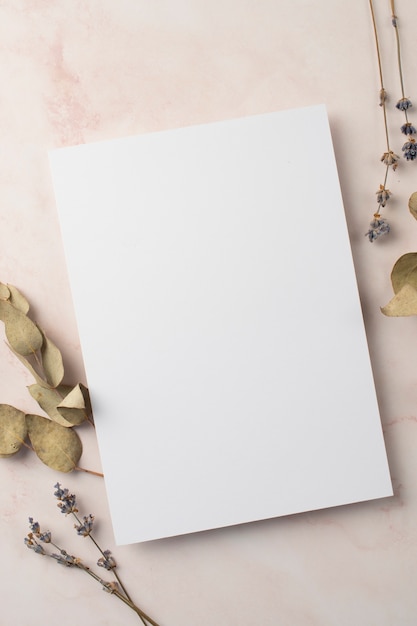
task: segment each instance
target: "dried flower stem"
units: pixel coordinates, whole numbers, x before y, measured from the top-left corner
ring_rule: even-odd
[[[382,63],[380,50],[378,33],[376,25],[375,13],[374,11],[373,0],[369,0],[371,14],[376,48],[379,75],[380,79],[380,97],[381,95],[380,105],[383,109],[384,125],[387,149],[387,152],[390,152],[390,146],[388,128],[387,120],[386,103],[386,91],[384,85],[383,75],[382,68]],[[384,185],[386,181],[388,173],[388,165],[387,167]]]
[[[133,602],[128,592],[122,582],[115,568],[113,568],[112,571],[113,574],[119,584],[125,595],[130,602]],[[87,536],[88,536],[102,556],[106,559],[106,555],[100,546],[93,536],[90,531]],[[72,511],[71,513],[77,521],[80,526],[83,525],[81,521],[75,512],[76,511]]]
[[[387,221],[381,217],[380,209],[385,206],[392,193],[386,187],[389,168],[396,169],[398,163],[399,157],[391,150],[390,145],[387,119],[386,96],[387,96],[384,84],[381,55],[377,28],[376,23],[373,1],[369,0],[370,11],[371,13],[376,50],[380,83],[380,105],[383,111],[383,115],[386,144],[386,151],[382,156],[381,160],[385,165],[385,176],[382,184],[377,192],[377,197],[378,209],[373,215],[369,230],[366,234],[371,242],[378,238],[381,235],[390,232],[390,227]]]
[[[160,625],[138,607],[134,604],[132,600],[126,597],[116,589],[114,588],[109,589],[108,584],[99,576],[87,566],[86,566],[81,562],[75,559],[72,565],[85,572],[86,573],[103,586],[103,589],[108,591],[119,599],[132,609],[139,617],[144,625],[158,626]],[[67,554],[65,550],[63,550],[58,546],[52,542],[51,543],[62,555]],[[56,558],[52,555],[45,553],[45,555],[51,558]]]
[[[73,556],[54,542],[51,531],[42,531],[38,522],[29,517],[29,523],[30,531],[24,541],[25,545],[35,553],[52,558],[58,563],[66,567],[75,567],[85,572],[102,585],[103,590],[114,595],[133,610],[138,616],[144,626],[160,626],[133,602],[115,570],[117,564],[109,550],[103,551],[91,533],[94,521],[94,515],[83,516],[83,523],[77,515],[78,510],[75,494],[70,493],[68,489],[62,489],[58,482],[55,486],[56,490],[54,494],[59,501],[57,507],[67,516],[70,512],[78,523],[74,526],[79,536],[89,537],[103,557],[97,561],[97,565],[111,571],[116,580],[111,582],[106,581],[82,562],[80,558]],[[52,552],[45,546],[52,546],[56,549],[57,553]]]
[[[130,598],[123,595],[117,589],[111,588],[110,593],[114,595],[132,609],[139,617],[144,625],[158,626],[160,625],[138,607],[136,606]],[[80,569],[84,571],[92,577],[106,588],[106,582],[102,579],[94,572],[89,568],[81,563],[77,564],[77,566]]]
[[[401,90],[401,99],[396,103],[396,108],[404,113],[405,123],[401,127],[401,132],[407,136],[407,140],[402,147],[403,155],[408,162],[417,159],[417,144],[415,139],[412,135],[417,134],[417,128],[409,121],[408,114],[408,109],[413,105],[409,98],[405,96],[403,73],[402,64],[401,53],[400,36],[398,26],[398,19],[395,12],[395,4],[394,0],[390,0],[391,8],[391,22],[395,31],[397,54],[398,71],[399,75]]]
[[[392,17],[392,24],[395,30],[397,53],[397,57],[399,74],[401,90],[402,98],[405,99],[405,94],[403,76],[401,54],[401,49],[399,32],[398,28],[397,17],[395,13],[395,0],[390,0],[391,9]],[[407,110],[404,110],[405,117],[407,122],[408,122]]]

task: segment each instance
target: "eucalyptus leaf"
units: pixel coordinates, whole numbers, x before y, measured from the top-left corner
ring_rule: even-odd
[[[29,303],[23,295],[17,288],[12,285],[8,284],[7,286],[9,290],[10,294],[9,300],[12,305],[19,310],[25,314],[27,314],[29,310]]]
[[[17,353],[23,356],[26,356],[34,353],[41,348],[43,342],[43,338],[42,334],[37,327],[23,312],[16,308],[8,301],[0,300],[0,319],[4,320],[6,336],[10,344]]]
[[[67,473],[75,469],[82,454],[82,446],[81,441],[74,429],[65,427],[39,415],[26,415],[26,422],[28,429],[28,435],[34,450],[42,462],[54,470]]]
[[[403,255],[398,259],[393,268],[391,275],[391,279],[394,293],[398,293],[407,283],[416,289],[417,289],[417,252],[411,252]]]
[[[73,425],[78,425],[90,417],[91,413],[91,404],[88,390],[83,384],[77,384],[67,396],[62,401],[57,407],[57,410],[61,415],[64,418]]]
[[[405,283],[387,305],[381,308],[382,313],[387,316],[394,317],[417,315],[417,289],[409,283]]]
[[[0,282],[0,299],[4,300],[8,300],[10,297],[10,292],[8,286]]]
[[[55,344],[41,331],[43,336],[43,343],[41,348],[42,362],[43,369],[47,381],[51,387],[56,387],[61,383],[64,376],[64,366],[61,352]]]
[[[417,219],[417,192],[415,192],[410,196],[409,200],[409,204],[408,204],[410,212],[415,219]]]
[[[28,387],[28,389],[31,395],[38,403],[41,408],[45,411],[52,420],[67,428],[73,426],[73,423],[69,421],[57,411],[57,406],[61,403],[62,399],[70,392],[72,388],[66,385],[61,385],[56,388],[46,388],[39,384],[33,384]]]
[[[50,385],[43,379],[30,362],[23,356],[16,352],[10,344],[7,344],[9,348],[13,353],[20,361],[30,372],[33,376],[39,385],[45,388],[50,389]]]
[[[27,429],[25,415],[23,412],[7,404],[0,404],[0,456],[10,456],[18,452],[23,444],[27,434]]]

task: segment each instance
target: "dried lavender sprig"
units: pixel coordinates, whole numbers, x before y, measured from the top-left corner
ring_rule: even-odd
[[[78,509],[75,494],[71,494],[67,488],[62,488],[60,482],[54,485],[55,490],[54,495],[58,500],[58,506],[65,515],[71,514],[76,519],[77,523],[74,527],[79,535],[85,537],[89,537],[103,557],[96,563],[101,567],[103,566],[110,571],[111,570],[127,599],[131,602],[133,602],[128,592],[120,578],[116,569],[116,562],[112,556],[112,561],[109,560],[110,550],[103,551],[98,543],[93,536],[92,532],[94,517],[91,513],[87,516],[83,516],[84,524],[77,515]],[[111,562],[113,567],[106,567]]]
[[[407,161],[410,160],[415,160],[417,157],[417,144],[415,140],[416,139],[411,138],[403,145],[402,150]]]
[[[401,127],[401,133],[408,135],[416,134],[416,128],[409,122],[408,115],[408,110],[413,105],[409,98],[405,96],[404,79],[403,74],[401,48],[400,37],[398,25],[398,18],[395,9],[395,0],[390,0],[391,10],[391,22],[395,32],[397,53],[397,59],[399,78],[400,79],[401,97],[396,104],[396,108],[403,112],[405,117],[405,123]],[[404,157],[408,160],[413,160],[415,157],[407,157],[407,153],[405,153]],[[406,152],[406,145],[405,143],[402,150]]]
[[[389,233],[390,227],[387,221],[378,214],[374,214],[374,218],[371,222],[368,232],[364,235],[368,236],[369,240],[371,243],[377,239],[381,235]]]
[[[399,102],[403,103],[396,107],[404,111],[407,118],[407,109],[412,106],[411,102],[405,96],[403,73],[402,69],[401,46],[399,33],[398,26],[398,18],[396,14],[395,7],[395,0],[390,0],[391,10],[391,22],[393,27],[395,31],[397,52],[397,59],[399,74],[400,84],[402,97]]]
[[[374,11],[373,0],[369,0],[374,35],[376,48],[378,67],[380,82],[380,105],[383,111],[384,125],[387,148],[387,152],[390,152],[390,146],[388,129],[386,105],[387,93],[384,86],[381,55],[380,50],[378,32],[376,24],[375,13]]]
[[[389,233],[390,227],[387,221],[381,217],[380,209],[385,206],[392,194],[386,186],[390,166],[394,171],[397,168],[400,157],[391,150],[390,145],[387,118],[387,109],[386,107],[387,93],[385,89],[383,75],[378,33],[375,16],[373,1],[369,0],[370,9],[372,20],[375,42],[380,83],[380,105],[383,111],[383,115],[386,144],[386,150],[381,158],[381,162],[386,166],[384,180],[377,193],[378,210],[373,215],[373,220],[371,221],[369,230],[365,234],[372,243],[380,235]]]
[[[109,582],[105,581],[87,566],[83,564],[81,559],[72,555],[52,541],[52,535],[50,531],[42,532],[39,523],[34,521],[30,516],[29,521],[30,531],[24,541],[25,545],[36,553],[53,559],[59,564],[68,567],[75,567],[85,572],[102,585],[103,590],[113,594],[133,610],[138,616],[144,625],[159,626],[159,624],[133,603],[134,602],[119,591],[116,582]],[[53,553],[49,552],[42,546],[40,542],[53,546],[59,553]]]

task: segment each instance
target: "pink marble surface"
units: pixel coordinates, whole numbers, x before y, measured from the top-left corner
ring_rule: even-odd
[[[26,451],[14,458],[0,460],[2,574],[0,623],[25,625],[138,624],[138,618],[81,572],[65,569],[28,551],[23,544],[29,514],[51,528],[68,549],[94,563],[95,555],[87,540],[75,537],[70,520],[59,514],[52,494],[57,479],[77,493],[82,511],[96,513],[98,540],[113,550],[120,564],[120,573],[135,600],[164,626],[253,626],[414,626],[417,622],[417,431],[416,318],[388,319],[378,309],[391,298],[390,269],[400,254],[417,249],[417,226],[407,212],[407,197],[417,189],[416,163],[402,164],[390,179],[393,205],[386,212],[394,230],[389,237],[370,246],[363,235],[375,207],[375,193],[384,173],[378,160],[385,147],[378,97],[379,84],[368,2],[284,0],[118,0],[3,0],[0,4],[1,147],[0,188],[0,280],[17,285],[31,300],[34,316],[63,350],[69,380],[85,379],[49,174],[46,150],[51,148],[324,102],[328,107],[369,343],[395,494],[393,498],[163,541],[115,549],[102,479],[83,474],[57,475]],[[38,410],[25,388],[33,381],[0,341],[0,400],[29,412]],[[407,97],[417,101],[415,39],[417,11],[415,0],[398,2]],[[375,0],[383,47],[386,85],[395,103],[400,94],[388,0]],[[84,465],[99,470],[100,462],[93,431],[83,426]],[[390,118],[395,152],[401,151],[401,114],[391,109]],[[302,135],[293,139],[314,158],[314,146],[304,144]],[[300,221],[308,207],[300,205]]]

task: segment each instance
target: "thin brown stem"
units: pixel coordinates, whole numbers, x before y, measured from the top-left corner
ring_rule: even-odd
[[[27,441],[20,440],[23,446],[32,451],[33,453],[34,451],[34,450],[32,446],[27,443],[25,442]]]
[[[77,466],[73,468],[75,471],[79,471],[83,472],[100,477],[104,478],[104,474],[102,473],[91,470]]]
[[[36,363],[40,369],[43,369],[42,366],[41,360],[39,358],[36,351],[34,350],[32,350],[32,354]]]
[[[386,140],[387,148],[387,152],[390,152],[390,148],[389,137],[387,119],[387,113],[386,109],[385,100],[382,106],[383,110],[384,126]]]
[[[379,73],[381,90],[384,90],[384,83],[383,79],[382,66],[378,34],[376,24],[375,14],[372,0],[369,0],[372,20],[376,47]]]
[[[395,0],[390,0],[392,17],[392,24],[394,28],[396,37],[397,57],[399,73],[400,81],[401,88],[402,98],[405,98],[405,94],[403,77],[401,55],[401,49],[399,32],[398,30],[397,17],[395,13]],[[407,114],[405,110],[406,119],[407,118]]]
[[[147,626],[147,622],[153,626],[160,626],[130,600],[127,598],[116,589],[112,589],[110,593],[118,598],[133,610],[137,614],[144,625]],[[83,571],[84,571],[101,584],[103,585],[103,589],[107,589],[106,585],[106,581],[102,579],[94,572],[89,568],[81,563],[78,563],[76,566]]]
[[[55,547],[63,558],[69,557],[68,562],[64,565],[72,566],[77,568],[86,573],[102,585],[103,589],[114,595],[132,609],[137,614],[144,625],[158,626],[160,625],[156,622],[136,605],[133,601],[122,594],[118,589],[111,586],[111,584],[104,580],[88,567],[82,563],[80,559],[68,555],[68,553],[52,541],[49,543]],[[58,561],[57,556],[43,551],[43,554]],[[39,544],[34,540],[37,545]]]
[[[134,602],[133,601],[121,580],[115,568],[111,570],[116,579],[125,595],[130,602]],[[102,556],[106,559],[106,555],[92,534],[93,533],[89,533],[88,536]],[[74,511],[72,511],[72,514],[77,521],[79,525],[82,525],[82,522]]]
[[[390,152],[389,134],[388,131],[387,116],[385,100],[386,94],[383,77],[381,56],[379,42],[378,32],[376,24],[375,12],[374,11],[373,0],[369,0],[371,14],[377,55],[378,68],[380,80],[381,106],[383,110],[384,125],[387,148],[387,152]]]
[[[114,595],[132,609],[138,615],[142,622],[146,626],[147,626],[147,622],[153,626],[158,626],[160,625],[156,622],[129,599],[122,594],[116,589],[113,589],[109,592]],[[106,582],[97,575],[97,574],[81,563],[76,566],[88,574],[101,584],[102,584],[104,589],[106,589]]]
[[[129,606],[132,610],[136,612],[141,619],[143,623],[147,626],[146,622],[152,626],[159,626],[159,624],[155,621],[138,607],[133,603],[131,602],[121,594],[117,591],[111,592],[118,597],[122,601]]]
[[[385,189],[386,185],[388,176],[389,166],[386,166],[386,170],[384,180],[383,186]]]

